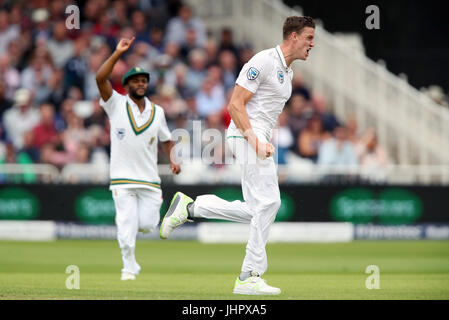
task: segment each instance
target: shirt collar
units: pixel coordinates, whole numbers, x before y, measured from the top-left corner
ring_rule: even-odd
[[[277,45],[275,48],[277,52],[282,64],[287,71],[290,71],[291,69],[291,68],[287,66],[284,56],[280,47],[280,45]]]
[[[132,108],[139,110],[139,109],[136,103],[130,98],[129,94],[127,94],[126,97],[129,104]],[[142,114],[147,112],[150,111],[150,102],[148,98],[146,97],[144,97],[145,105],[144,112],[143,110]]]

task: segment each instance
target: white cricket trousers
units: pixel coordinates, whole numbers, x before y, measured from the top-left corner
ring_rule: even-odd
[[[194,205],[194,217],[214,219],[221,219],[250,224],[249,237],[246,248],[246,252],[241,271],[246,272],[255,271],[261,275],[267,270],[267,257],[265,248],[268,238],[270,227],[274,221],[281,203],[276,166],[273,157],[262,160],[257,158],[256,153],[244,138],[240,137],[227,137],[227,144],[241,166],[242,172],[241,183],[244,202],[238,200],[230,202],[222,199],[214,195],[203,195],[196,198]]]
[[[112,193],[116,211],[115,221],[117,226],[117,237],[122,256],[123,264],[122,272],[129,272],[137,275],[141,269],[135,258],[135,250],[137,233],[140,232],[146,233],[150,232],[156,228],[160,219],[160,209],[162,202],[162,191],[157,189],[139,188],[126,188],[122,189],[112,189]]]

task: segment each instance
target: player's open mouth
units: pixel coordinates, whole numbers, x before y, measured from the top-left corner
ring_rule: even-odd
[[[310,48],[306,50],[306,58],[308,56],[311,49],[312,48]]]

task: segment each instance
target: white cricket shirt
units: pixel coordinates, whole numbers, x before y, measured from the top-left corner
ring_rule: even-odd
[[[248,90],[254,94],[250,101],[246,104],[246,110],[251,124],[256,134],[261,135],[269,141],[271,140],[272,130],[275,126],[278,118],[285,104],[291,96],[292,86],[293,70],[287,66],[286,62],[279,45],[274,48],[267,49],[260,52],[253,56],[243,67],[235,83]],[[236,127],[232,119],[228,129],[228,136],[242,136],[241,132]]]
[[[110,164],[110,189],[123,188],[156,188],[160,189],[160,178],[158,172],[157,161],[158,141],[167,141],[172,139],[171,134],[167,126],[164,112],[161,107],[151,102],[145,96],[145,110],[141,113],[138,107],[128,95],[122,95],[113,90],[111,97],[105,102],[100,97],[100,104],[106,112],[110,120],[110,137],[111,141]]]

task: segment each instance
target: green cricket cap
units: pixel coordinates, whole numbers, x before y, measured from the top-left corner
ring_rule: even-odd
[[[146,71],[143,69],[139,67],[135,67],[126,72],[122,79],[122,86],[124,86],[127,82],[130,77],[137,75],[145,75],[147,78],[149,82],[150,78],[150,74]]]

